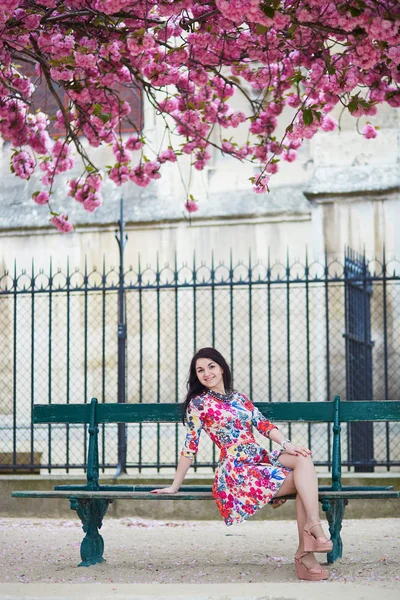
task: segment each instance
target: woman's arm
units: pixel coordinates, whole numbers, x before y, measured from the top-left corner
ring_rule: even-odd
[[[260,410],[256,407],[244,396],[245,399],[249,404],[252,410],[252,423],[262,435],[281,445],[283,451],[291,455],[298,455],[307,456],[312,454],[308,448],[296,446],[282,434],[276,426],[264,417]]]
[[[150,493],[162,493],[173,494],[177,492],[185,478],[186,474],[192,463],[191,459],[181,454],[178,464],[174,479],[172,485],[166,488],[152,489]]]
[[[269,438],[273,441],[278,444],[282,444],[282,442],[286,439],[284,435],[276,428],[275,428],[269,431]]]
[[[269,438],[273,441],[281,445],[281,446],[286,453],[293,455],[300,455],[304,456],[311,455],[311,451],[307,448],[302,447],[298,447],[292,444],[292,442],[285,437],[276,427],[269,432]]]
[[[167,488],[161,488],[152,490],[152,493],[176,493],[181,485],[198,451],[200,436],[202,428],[202,421],[200,411],[191,403],[187,409],[186,418],[186,435],[184,444],[177,467],[174,479],[172,485]]]

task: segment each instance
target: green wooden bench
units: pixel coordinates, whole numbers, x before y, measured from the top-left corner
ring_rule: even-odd
[[[212,500],[211,486],[181,486],[180,491],[174,495],[149,493],[157,486],[143,485],[103,485],[99,484],[98,423],[175,423],[180,421],[181,404],[133,404],[99,403],[93,398],[90,404],[59,404],[35,405],[33,409],[33,423],[48,423],[88,424],[89,438],[86,485],[69,485],[57,486],[54,491],[14,491],[11,496],[22,498],[66,498],[70,500],[71,509],[75,510],[82,522],[85,535],[80,547],[81,561],[80,566],[89,566],[103,561],[104,542],[99,530],[110,503],[115,499],[148,500]],[[395,491],[393,487],[371,486],[354,487],[342,486],[340,437],[341,423],[365,421],[400,421],[400,401],[374,402],[370,401],[342,402],[337,395],[332,402],[255,403],[271,422],[333,422],[332,477],[332,486],[320,486],[319,499],[326,514],[334,549],[326,556],[329,564],[342,556],[342,541],[340,535],[345,506],[350,499],[369,499],[400,498],[400,491]]]

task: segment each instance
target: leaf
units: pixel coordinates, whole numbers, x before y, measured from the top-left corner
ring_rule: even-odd
[[[363,10],[357,8],[352,6],[351,5],[348,9],[353,17],[357,17],[361,15],[363,11]]]
[[[352,30],[352,35],[357,36],[361,36],[365,35],[366,32],[364,28],[360,26],[357,26],[356,28]]]
[[[313,113],[311,109],[304,109],[303,112],[303,120],[305,125],[311,125],[313,122]]]
[[[359,99],[354,98],[349,102],[348,107],[348,109],[350,112],[351,113],[355,112],[358,108],[359,103],[358,100]]]
[[[267,17],[273,19],[273,18],[275,14],[275,9],[272,7],[265,4],[261,4],[260,7],[261,9]]]
[[[101,105],[97,103],[95,103],[93,107],[93,114],[96,116],[98,116],[102,114],[103,110]]]
[[[111,114],[109,113],[100,113],[102,114],[98,115],[101,120],[104,124],[110,120],[111,116]]]
[[[256,27],[256,32],[261,35],[266,33],[268,29],[266,26],[259,24],[257,24]]]
[[[304,78],[303,74],[299,71],[298,71],[291,77],[287,80],[293,83],[298,83],[302,82]]]

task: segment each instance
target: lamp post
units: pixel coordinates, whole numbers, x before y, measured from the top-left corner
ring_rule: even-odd
[[[128,238],[127,234],[123,233],[125,224],[123,214],[123,199],[121,196],[120,203],[120,218],[118,222],[118,229],[115,230],[115,235],[119,248],[119,277],[118,300],[118,399],[118,403],[126,403],[126,345],[127,335],[126,314],[124,281],[124,251]],[[122,473],[126,473],[127,440],[125,423],[118,423],[118,463],[115,475],[115,480]]]

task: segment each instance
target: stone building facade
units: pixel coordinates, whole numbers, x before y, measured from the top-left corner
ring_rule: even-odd
[[[176,165],[165,165],[162,178],[143,190],[130,183],[119,188],[110,182],[105,186],[104,205],[93,214],[85,213],[82,207],[66,196],[66,181],[60,181],[55,194],[59,207],[68,213],[77,227],[75,232],[67,236],[60,236],[48,226],[47,207],[35,205],[29,196],[39,186],[34,179],[28,182],[17,179],[9,170],[9,143],[0,142],[0,268],[10,268],[15,257],[20,268],[26,268],[34,255],[38,265],[47,266],[49,254],[58,265],[69,254],[72,264],[81,265],[85,254],[92,265],[103,254],[113,263],[117,250],[114,238],[114,229],[119,217],[119,201],[122,193],[129,239],[126,260],[134,262],[139,251],[144,262],[153,264],[157,252],[161,262],[170,261],[175,248],[180,260],[185,260],[195,250],[200,260],[209,258],[211,250],[223,260],[231,247],[238,258],[246,257],[250,247],[254,257],[263,258],[270,247],[273,258],[283,259],[288,249],[292,257],[303,257],[306,244],[312,256],[320,256],[326,247],[329,255],[341,255],[345,244],[372,257],[381,253],[384,243],[388,252],[400,256],[399,239],[396,235],[400,222],[400,116],[395,109],[385,105],[374,119],[374,124],[379,126],[379,137],[369,141],[355,131],[355,119],[349,116],[341,119],[341,132],[320,133],[305,143],[296,162],[289,164],[281,162],[279,173],[272,177],[270,194],[257,195],[252,192],[249,179],[254,173],[253,166],[215,154],[211,163],[204,172],[192,171],[192,190],[201,208],[189,218],[184,208],[184,189],[180,181],[189,179],[189,162],[183,160],[179,171]],[[156,146],[163,136],[163,123],[147,108],[145,112],[146,131]],[[94,160],[107,163],[107,151],[93,149]]]

